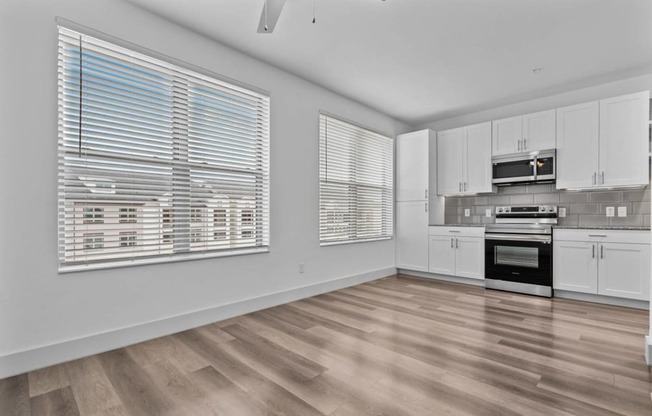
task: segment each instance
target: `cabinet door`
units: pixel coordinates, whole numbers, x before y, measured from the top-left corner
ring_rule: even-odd
[[[462,166],[464,138],[464,129],[458,129],[440,132],[439,131],[437,141],[437,173],[438,187],[437,191],[439,195],[448,195],[461,193],[462,177]]]
[[[444,236],[431,236],[429,238],[429,262],[428,271],[432,273],[451,275],[455,275],[455,260],[454,237]]]
[[[598,293],[602,295],[641,300],[649,300],[650,292],[650,246],[641,244],[601,243],[600,247],[598,271]]]
[[[523,134],[522,151],[531,151],[553,149],[556,147],[556,137],[555,110],[550,110],[524,115],[523,118]]]
[[[396,260],[397,268],[419,271],[428,271],[428,222],[427,201],[412,201],[410,202],[396,202]]]
[[[599,145],[598,137],[599,127],[599,117],[598,102],[591,102],[579,105],[557,109],[557,176],[556,185],[557,189],[578,188],[589,188],[597,184]]]
[[[493,121],[492,154],[494,156],[521,152],[522,128],[522,116]]]
[[[397,197],[397,201],[404,201],[427,200],[428,181],[429,173],[428,169],[429,145],[429,130],[416,132],[397,136],[397,149],[396,153],[397,159],[397,167],[396,180],[397,188],[396,193]]]
[[[491,152],[491,123],[487,122],[470,126],[464,128],[466,137],[464,150],[465,156],[463,163],[464,174],[463,189],[464,193],[471,193],[492,192],[492,166],[490,154]]]
[[[479,279],[484,279],[484,262],[485,258],[484,245],[484,239],[480,238],[458,237],[455,242],[456,251],[455,260],[455,267],[456,275],[460,277]]]
[[[649,151],[648,136],[649,92],[645,92],[600,101],[600,127],[599,184],[606,186],[641,185],[648,183],[648,157]]]
[[[598,243],[580,242],[554,241],[553,244],[553,288],[563,290],[586,293],[597,294]]]

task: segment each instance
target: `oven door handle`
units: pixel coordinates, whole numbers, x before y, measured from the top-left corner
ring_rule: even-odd
[[[526,234],[521,235],[513,234],[485,234],[485,240],[490,240],[513,241],[522,241],[545,242],[549,243],[553,240],[551,236],[536,235]]]

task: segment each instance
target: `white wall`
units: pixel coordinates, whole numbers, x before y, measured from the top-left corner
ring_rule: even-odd
[[[394,268],[394,240],[320,248],[318,240],[318,111],[322,109],[389,134],[406,132],[408,126],[310,83],[117,0],[1,0],[0,5],[0,173],[0,376],[24,371],[78,355],[96,352],[116,345],[100,334],[213,308],[269,294],[361,274],[373,278]],[[58,16],[271,92],[271,253],[59,275],[57,269],[57,29],[54,19]],[[178,320],[176,326],[159,323],[122,340],[126,342],[200,323],[202,320]],[[55,345],[90,336],[95,341],[63,351]],[[305,274],[298,274],[298,262],[305,262]]]
[[[415,128],[419,129],[430,128],[436,131],[443,130],[524,114],[596,100],[647,90],[652,90],[652,73],[646,75],[624,79],[619,81],[602,84],[591,87],[561,93],[542,98],[530,100],[451,118],[431,121],[420,125]]]

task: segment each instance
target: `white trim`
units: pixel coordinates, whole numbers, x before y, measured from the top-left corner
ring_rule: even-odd
[[[463,284],[468,284],[468,285],[484,287],[485,283],[484,279],[473,279],[461,277],[446,275],[436,274],[403,269],[398,269],[396,273],[405,275],[425,278]]]
[[[233,250],[214,251],[186,254],[175,254],[165,257],[137,258],[121,261],[106,261],[95,263],[91,263],[71,265],[59,264],[58,273],[60,274],[89,271],[93,270],[119,268],[145,265],[169,263],[185,261],[190,261],[202,259],[228,257],[243,255],[266,253],[270,252],[269,247],[261,247],[259,248]]]
[[[652,336],[649,335],[645,337],[645,358],[647,365],[652,367]]]
[[[371,281],[396,274],[396,268],[389,267],[372,271],[273,293],[201,310],[127,327],[89,335],[27,350],[19,351],[0,356],[0,379],[24,373],[68,361],[130,345],[249,313],[301,299]]]
[[[555,289],[554,292],[553,297],[567,299],[589,302],[625,307],[647,310],[649,309],[649,302],[647,301],[627,299],[593,294],[589,294]]]

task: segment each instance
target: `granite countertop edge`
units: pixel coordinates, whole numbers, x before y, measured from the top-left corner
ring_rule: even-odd
[[[556,225],[552,227],[555,229],[574,229],[605,230],[621,230],[644,231],[650,231],[652,227],[648,226],[620,226],[616,225],[590,226],[582,226],[560,225]]]
[[[450,227],[484,227],[488,224],[470,224],[466,223],[468,224],[429,224],[429,226],[433,226]]]
[[[564,225],[553,225],[553,229],[576,229],[580,230],[584,229],[591,230],[620,230],[643,231],[650,231],[652,227],[648,226],[628,226],[606,225],[586,226]],[[484,227],[490,224],[429,224],[429,226],[433,227],[437,226],[442,227]]]

